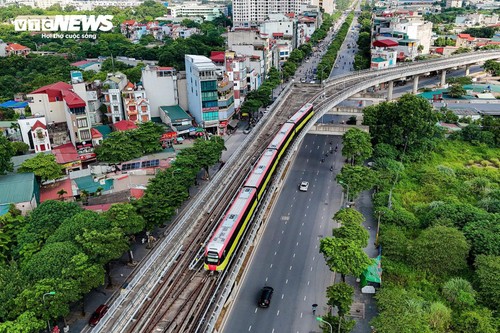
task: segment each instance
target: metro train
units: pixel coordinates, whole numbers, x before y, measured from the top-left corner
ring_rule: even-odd
[[[283,124],[279,131],[265,150],[261,156],[227,211],[226,211],[217,228],[207,245],[204,254],[204,269],[211,271],[221,271],[225,269],[252,217],[274,173],[277,166],[290,144],[314,114],[313,104],[307,103],[300,108],[287,122]]]

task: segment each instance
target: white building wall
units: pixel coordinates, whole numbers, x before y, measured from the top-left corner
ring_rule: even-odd
[[[49,124],[53,123],[53,122],[57,123],[66,122],[65,107],[65,102],[61,100],[62,101],[49,102],[48,94],[28,94],[27,97],[29,101],[29,105],[31,112],[33,116],[45,116]]]
[[[142,71],[142,75],[141,80],[149,100],[151,113],[151,117],[160,117],[160,113],[159,106],[170,106],[179,104],[177,85],[177,76],[175,70],[171,72],[176,75],[166,76],[167,71],[159,70],[158,67],[152,66],[146,66]]]

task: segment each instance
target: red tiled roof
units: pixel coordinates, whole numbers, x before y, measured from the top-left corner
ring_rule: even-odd
[[[57,200],[61,197],[56,193],[63,189],[67,192],[61,196],[64,198],[68,198],[72,197],[72,188],[70,179],[64,179],[66,180],[59,181],[55,183],[48,186],[41,187],[40,192],[40,201],[43,202],[47,200]]]
[[[64,91],[62,91],[63,97],[63,98],[66,103],[70,108],[85,107],[86,105],[85,101],[78,96],[77,94],[72,91],[68,90]]]
[[[398,46],[398,43],[392,40],[388,39],[384,39],[382,40],[375,40],[377,41],[373,42],[373,46],[378,47],[391,47]]]
[[[80,160],[80,158],[75,148],[72,143],[67,143],[56,147],[52,149],[52,153],[55,155],[57,163],[61,164],[65,164],[71,162]]]
[[[212,61],[217,62],[224,62],[225,58],[225,52],[223,51],[211,51],[210,58]]]
[[[174,70],[174,67],[157,67],[158,70]]]
[[[6,48],[8,50],[19,51],[26,50],[30,50],[29,48],[20,44],[14,43],[10,43],[12,44],[8,44]]]
[[[291,12],[284,15],[290,18],[294,18],[295,17],[295,13]]]
[[[144,194],[144,190],[143,189],[131,188],[130,191],[131,196],[137,199],[138,199],[142,198]]]
[[[33,130],[40,127],[44,129],[46,129],[46,125],[41,122],[40,120],[37,120],[33,125],[31,128]]]
[[[53,84],[44,86],[31,92],[30,94],[47,94],[50,102],[60,101],[64,100],[69,107],[85,107],[86,104],[84,100],[80,98],[77,94],[72,91],[72,86],[64,82],[58,82]]]
[[[469,41],[474,41],[474,37],[473,37],[469,34],[458,34],[458,38],[465,39]]]
[[[91,135],[93,139],[96,138],[102,138],[103,136],[97,129],[93,128],[91,128]]]
[[[122,23],[125,25],[133,25],[137,22],[134,20],[126,20]]]
[[[284,35],[284,33],[273,33],[273,35],[272,33],[273,37],[283,37]]]
[[[133,122],[129,120],[123,120],[115,123],[113,125],[117,131],[125,131],[135,129],[137,129],[137,125]]]
[[[134,88],[134,84],[133,83],[129,81],[125,87],[126,88],[134,89],[132,88]]]
[[[77,67],[83,65],[84,65],[90,62],[91,61],[85,60],[80,60],[82,61],[78,61],[70,64],[72,65],[70,66],[74,66]]]

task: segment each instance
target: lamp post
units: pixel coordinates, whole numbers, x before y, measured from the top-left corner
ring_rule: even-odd
[[[316,320],[322,323],[324,323],[328,324],[330,328],[330,332],[333,333],[333,329],[332,325],[328,322],[324,320],[320,317],[316,317]]]
[[[343,182],[344,181],[339,180],[338,183],[342,185],[345,185],[347,187],[346,196],[346,201],[345,206],[347,207],[349,200],[349,186],[348,184]]]
[[[42,297],[43,303],[45,308],[45,296],[50,295],[51,295],[51,296],[56,294],[57,293],[53,291],[49,291],[51,292],[44,293]],[[48,332],[50,333],[51,330],[50,325],[50,319],[47,319]]]

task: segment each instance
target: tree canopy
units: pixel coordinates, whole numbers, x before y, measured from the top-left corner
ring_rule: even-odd
[[[342,138],[343,142],[342,155],[347,157],[351,162],[351,164],[361,164],[372,155],[372,147],[369,134],[357,128],[351,128],[344,134]]]
[[[405,151],[406,153],[414,156],[418,156],[425,152],[430,150],[432,141],[437,132],[435,124],[437,120],[437,115],[433,112],[432,107],[428,101],[421,97],[409,94],[405,94],[400,99],[395,102],[384,102],[377,105],[369,106],[364,109],[364,119],[363,124],[370,126],[370,133],[374,144],[384,143],[394,146],[401,152]]]
[[[0,135],[0,175],[2,175],[6,173],[6,171],[12,171],[13,169],[13,162],[12,164],[11,159],[15,154],[15,150],[14,148],[4,135]]]
[[[37,178],[43,181],[57,179],[62,176],[62,167],[56,162],[55,155],[51,154],[47,154],[39,153],[32,158],[28,159],[22,163],[19,169],[19,172],[33,172]]]

